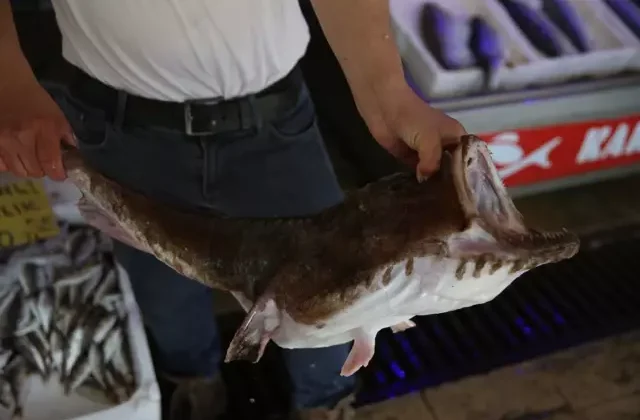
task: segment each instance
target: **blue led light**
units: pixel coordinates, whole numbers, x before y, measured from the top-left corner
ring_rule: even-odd
[[[408,357],[411,363],[416,369],[421,370],[422,365],[410,344],[403,333],[397,333],[396,337],[400,344],[402,348]]]
[[[529,305],[525,305],[524,307],[525,311],[540,327],[545,333],[549,333],[551,332],[548,326],[547,325],[533,308]]]
[[[559,313],[555,312],[554,311],[553,316],[555,321],[559,324],[565,324],[566,322],[566,321]]]
[[[526,324],[526,323],[523,318],[519,317],[518,316],[515,320],[516,323],[525,334],[526,335],[531,335],[533,332],[530,326]]]
[[[405,378],[406,374],[404,370],[394,361],[392,361],[390,365],[391,369],[397,377],[401,379]]]

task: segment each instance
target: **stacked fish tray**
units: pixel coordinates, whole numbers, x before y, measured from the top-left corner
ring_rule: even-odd
[[[0,275],[0,330],[1,338],[0,361],[0,419],[77,419],[92,420],[118,418],[151,420],[160,418],[160,396],[140,316],[126,273],[113,261],[110,240],[92,229],[63,226],[60,236],[12,253],[6,259]]]
[[[640,69],[640,0],[391,0],[392,28],[404,62],[421,92],[430,98],[441,99],[499,91],[509,91],[561,83],[586,78],[602,78]]]

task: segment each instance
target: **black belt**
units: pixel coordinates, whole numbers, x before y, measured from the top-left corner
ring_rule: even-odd
[[[259,93],[229,100],[215,99],[192,100],[180,103],[155,100],[129,94],[104,84],[74,67],[74,75],[71,80],[70,91],[73,96],[85,104],[104,111],[109,118],[125,125],[146,126],[153,126],[182,131],[189,135],[199,136],[252,128],[258,124],[258,120],[269,121],[276,119],[288,110],[292,109],[297,102],[302,83],[302,75],[297,65],[287,76]]]

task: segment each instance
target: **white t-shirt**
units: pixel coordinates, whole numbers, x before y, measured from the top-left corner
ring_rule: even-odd
[[[160,100],[181,101],[188,99],[221,97],[230,98],[260,91],[285,76],[303,56],[309,41],[309,31],[297,0],[52,0],[58,22],[63,38],[63,55],[70,62],[104,83],[137,95]]]

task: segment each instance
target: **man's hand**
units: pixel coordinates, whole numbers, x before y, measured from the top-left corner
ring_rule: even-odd
[[[431,107],[419,98],[406,83],[403,79],[402,82],[389,86],[370,89],[362,89],[355,85],[352,90],[356,104],[371,133],[378,143],[390,153],[408,165],[416,168],[417,176],[421,179],[438,170],[443,146],[457,143],[466,132],[462,125],[456,120],[448,116],[441,111]]]
[[[70,126],[62,112],[45,90],[40,86],[20,49],[9,2],[0,0],[0,171],[10,171],[20,177],[41,177],[46,175],[55,180],[62,180],[65,176],[61,155],[61,140],[73,145],[75,143]]]
[[[438,169],[443,145],[457,142],[465,132],[460,123],[438,110],[431,107],[414,94],[406,83],[399,53],[390,32],[389,0],[312,0],[313,6],[324,33],[342,68],[349,84],[357,106],[371,133],[384,148],[403,161],[416,167],[418,177],[427,176]]]
[[[0,91],[0,171],[9,171],[17,176],[38,178],[46,175],[55,180],[64,180],[65,174],[61,154],[61,141],[74,146],[74,138],[70,126],[62,112],[45,90],[36,82],[27,82],[22,85],[8,87]]]

